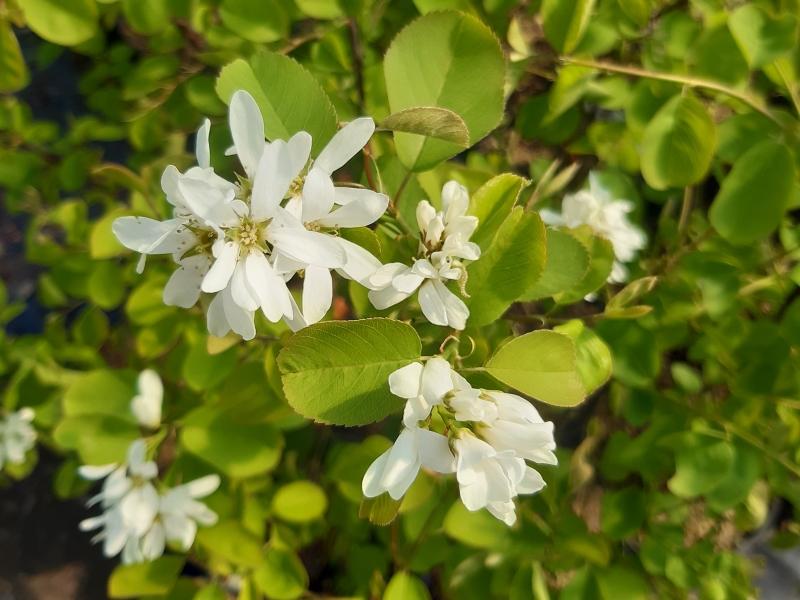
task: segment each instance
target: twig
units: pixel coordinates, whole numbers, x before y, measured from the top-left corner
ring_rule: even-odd
[[[652,71],[636,67],[619,65],[605,61],[596,61],[566,56],[559,58],[563,63],[605,71],[664,81],[716,91],[743,102],[776,123],[782,125],[781,121],[771,112],[762,99],[752,94],[734,89],[712,80],[688,76]]]

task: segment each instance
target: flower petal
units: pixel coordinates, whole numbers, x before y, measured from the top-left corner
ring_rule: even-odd
[[[442,282],[437,280],[432,282],[445,309],[447,317],[447,325],[457,330],[462,330],[466,327],[466,323],[469,316],[469,310],[465,303],[445,286]]]
[[[247,311],[254,311],[260,306],[255,293],[251,293],[251,289],[248,284],[245,266],[245,261],[238,261],[230,281],[230,286],[231,296],[236,304]],[[259,250],[248,254],[260,254]]]
[[[389,386],[391,393],[401,398],[409,399],[417,397],[420,393],[420,381],[423,371],[423,365],[419,362],[414,362],[391,373],[388,378]]]
[[[287,144],[280,139],[266,145],[261,156],[254,176],[250,211],[253,218],[257,220],[262,220],[274,215],[278,206],[286,194],[295,175],[291,170],[291,158]]]
[[[236,304],[232,297],[230,287],[226,287],[221,293],[223,300],[223,306],[225,318],[230,326],[230,329],[239,335],[245,340],[249,340],[255,337],[254,312],[248,311]]]
[[[212,336],[219,337],[224,337],[231,330],[225,315],[222,295],[217,293],[211,301],[207,310],[207,329]]]
[[[447,312],[443,302],[432,280],[428,280],[420,287],[418,297],[421,309],[424,315],[429,322],[436,325],[447,326],[448,324]]]
[[[165,221],[159,221],[145,217],[137,217],[129,216],[115,219],[112,225],[112,231],[123,246],[134,251],[146,254],[153,254],[170,253],[174,251],[172,245],[163,243],[180,227],[180,220],[172,219]]]
[[[302,221],[305,223],[311,223],[327,216],[331,209],[334,203],[335,188],[329,174],[318,168],[312,168],[305,179],[302,192]]]
[[[369,117],[362,117],[353,120],[335,134],[314,162],[314,167],[322,169],[326,173],[330,174],[345,164],[363,148],[369,140],[375,129],[374,121]]]
[[[380,495],[386,491],[385,487],[382,484],[383,474],[392,448],[388,449],[372,462],[365,473],[362,480],[362,491],[365,497],[372,498]]]
[[[412,293],[401,292],[390,286],[382,289],[378,290],[370,290],[368,294],[369,300],[376,309],[381,310],[388,308],[408,298]]]
[[[275,272],[273,267],[261,252],[251,252],[246,261],[247,276],[251,288],[255,293],[258,299],[259,305],[266,317],[272,322],[278,322],[283,316],[292,316],[291,296],[284,280]]]
[[[358,282],[365,287],[372,288],[371,278],[382,266],[378,259],[365,249],[358,245],[342,238],[337,238],[339,244],[345,252],[346,260],[344,266],[339,269],[340,275]]]
[[[333,295],[332,280],[330,272],[327,268],[310,265],[305,271],[305,275],[302,298],[303,306],[303,315],[308,324],[316,323],[322,319],[331,306]]]
[[[247,175],[252,178],[255,173],[265,145],[264,122],[258,105],[250,94],[242,90],[237,90],[231,98],[229,112],[229,126],[238,157]]]
[[[424,467],[439,473],[450,473],[455,472],[456,465],[456,461],[450,449],[447,437],[441,434],[424,429],[419,429],[415,431],[417,444],[421,463]]]
[[[206,118],[201,126],[198,130],[195,139],[195,152],[199,168],[210,168],[210,148],[209,144],[210,120]]]
[[[221,249],[216,259],[205,276],[202,283],[201,288],[204,292],[212,293],[225,289],[234,273],[238,261],[239,245],[233,242],[225,242],[221,247]]]
[[[441,357],[433,357],[426,362],[421,377],[421,393],[430,404],[433,405],[440,403],[445,394],[453,390],[452,369],[449,363]]]
[[[291,172],[296,176],[303,170],[308,162],[312,145],[312,136],[303,130],[294,134],[287,142],[290,158],[290,164]]]
[[[190,308],[195,305],[200,295],[202,281],[210,266],[210,260],[204,255],[195,255],[182,260],[179,267],[173,273],[165,285],[163,292],[163,300],[166,305]]]
[[[369,190],[360,190],[366,193],[344,205],[318,220],[320,224],[326,227],[361,227],[369,225],[377,221],[386,210],[388,203],[388,196]]]
[[[329,268],[340,268],[346,263],[346,255],[335,237],[326,234],[299,229],[279,228],[271,229],[269,236],[277,250],[289,258],[307,265],[314,265]]]

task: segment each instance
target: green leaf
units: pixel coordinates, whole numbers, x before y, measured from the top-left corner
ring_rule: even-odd
[[[658,282],[658,277],[654,276],[648,276],[633,281],[629,283],[609,300],[606,307],[612,309],[620,309],[628,306],[638,299],[652,291]]]
[[[108,583],[108,593],[110,598],[136,598],[142,596],[153,596],[167,594],[176,583],[185,562],[185,558],[181,556],[164,556],[151,562],[117,566],[111,574]]]
[[[213,389],[225,380],[237,364],[238,358],[237,351],[233,348],[226,351],[212,355],[207,352],[207,340],[198,340],[191,348],[184,359],[181,372],[184,380],[192,390],[199,391]]]
[[[676,473],[668,482],[668,488],[674,494],[682,498],[692,498],[709,492],[725,479],[734,462],[734,448],[729,442],[697,433],[687,433],[678,442],[679,446],[676,450]]]
[[[327,498],[322,488],[310,481],[295,481],[279,488],[272,500],[272,509],[276,516],[291,523],[303,523],[313,521],[321,517],[327,509]]]
[[[100,415],[107,415],[127,419],[135,423],[130,406],[135,393],[135,374],[130,371],[97,370],[81,374],[72,381],[66,390],[63,399],[63,414],[68,417],[74,417],[93,414]]]
[[[90,39],[98,30],[98,12],[96,4],[93,0],[18,0],[19,6],[22,10],[27,24],[34,33],[48,41],[59,45],[70,46],[80,44]]]
[[[262,112],[267,140],[286,139],[300,130],[309,132],[313,138],[312,154],[316,155],[336,132],[337,116],[329,98],[318,82],[306,69],[293,59],[277,53],[262,51],[252,56],[249,61],[238,59],[223,67],[218,78],[216,88],[221,99],[227,103],[236,90],[245,90],[253,96]]]
[[[486,325],[501,317],[511,304],[525,294],[536,282],[544,267],[546,256],[545,227],[537,213],[526,213],[522,207],[515,207],[498,229],[492,242],[479,259],[468,266],[467,292],[469,297],[465,300],[470,310],[469,323],[474,326]]]
[[[415,20],[395,37],[385,57],[384,72],[390,108],[394,113],[410,108],[423,106],[441,107],[457,113],[464,121],[469,131],[469,144],[474,145],[498,125],[502,117],[504,104],[505,60],[499,42],[489,28],[475,18],[465,14],[448,11],[428,14]],[[463,150],[463,145],[410,133],[396,132],[395,137],[398,156],[409,169],[417,171],[428,169]]]
[[[576,319],[564,324],[555,327],[554,331],[567,335],[575,342],[576,350],[577,368],[587,395],[592,393],[604,384],[610,379],[613,368],[611,351],[601,338],[590,329],[586,327],[582,321]]]
[[[488,248],[497,231],[508,216],[516,203],[522,189],[528,181],[517,175],[510,173],[504,173],[494,177],[482,185],[471,197],[468,213],[479,218],[479,223],[471,239],[482,248]]]
[[[25,87],[29,80],[29,74],[16,37],[11,27],[6,20],[0,19],[0,93],[15,92]]]
[[[115,219],[125,214],[125,210],[121,208],[109,212],[93,224],[90,235],[89,242],[89,249],[91,258],[96,259],[105,259],[115,257],[122,254],[127,251],[118,240],[112,230],[112,224]]]
[[[219,10],[222,21],[225,26],[245,39],[257,43],[264,43],[273,42],[287,37],[289,30],[290,20],[283,3],[277,0],[223,0]]]
[[[202,527],[198,529],[196,540],[197,544],[205,549],[210,553],[226,560],[238,566],[254,568],[261,566],[263,558],[262,541],[235,520],[224,520],[211,527]]]
[[[647,497],[643,490],[633,487],[629,487],[618,491],[607,491],[602,497],[601,528],[612,540],[622,540],[629,537],[638,531],[645,519]]]
[[[394,574],[387,585],[383,596],[383,600],[430,600],[431,596],[425,584],[416,576],[405,571],[401,571]]]
[[[397,132],[406,132],[439,139],[451,142],[465,148],[469,147],[470,139],[470,134],[465,122],[457,113],[444,108],[431,106],[429,107],[414,107],[405,109],[388,116],[380,122],[379,127]]]
[[[613,565],[608,568],[596,571],[596,578],[601,600],[618,600],[623,598],[627,600],[647,600],[653,596],[647,581],[638,571],[619,565]]]
[[[740,6],[728,18],[728,25],[733,36],[751,67],[758,68],[771,62],[783,54],[792,50],[797,42],[797,18],[791,14],[784,14],[778,17],[773,17],[763,8],[753,3]]]
[[[160,277],[154,277],[148,279],[132,291],[125,306],[125,310],[130,321],[138,325],[153,325],[175,313],[175,307],[165,305],[163,301],[163,289],[167,279]]]
[[[595,4],[595,0],[577,0],[566,2],[562,0],[543,0],[541,8],[541,15],[545,36],[552,46],[561,53],[569,53],[573,51],[580,41],[588,25]]]
[[[239,415],[235,409],[227,410],[215,407],[201,407],[191,412],[185,417],[180,435],[180,442],[185,449],[202,459],[232,478],[246,478],[264,474],[276,466],[281,454],[283,443],[280,435],[270,424],[255,422],[247,415]]]
[[[709,212],[710,222],[724,238],[735,244],[749,244],[769,235],[779,224],[792,196],[795,178],[794,162],[788,148],[783,144],[768,140],[758,144],[746,152],[735,162],[732,170],[722,182],[720,190],[713,202]]]
[[[149,36],[154,35],[164,30],[169,23],[170,16],[168,3],[158,0],[122,0],[122,7],[125,17],[132,29],[138,33]]]
[[[53,440],[60,446],[67,449],[76,450],[84,464],[98,465],[122,462],[131,443],[140,436],[139,427],[127,418],[100,414],[81,414],[83,415],[63,418],[53,431]]]
[[[573,342],[568,336],[551,331],[542,330],[528,333],[513,339],[501,346],[487,362],[484,368],[488,373],[501,382],[543,402],[558,406],[575,406],[584,400],[584,389],[577,367],[576,350]]]
[[[546,262],[542,273],[534,285],[525,295],[525,300],[534,300],[551,296],[574,289],[583,281],[589,269],[590,257],[589,252],[585,245],[568,231],[546,228]]]
[[[470,548],[489,549],[493,551],[501,551],[510,544],[511,536],[511,530],[485,510],[473,512],[468,511],[460,501],[456,501],[448,511],[443,524],[445,533],[450,537]]]
[[[275,548],[269,548],[266,553],[263,562],[253,571],[253,580],[257,588],[268,597],[275,600],[293,600],[301,596],[308,586],[308,575],[303,564],[295,554],[289,551]]]
[[[375,422],[402,408],[404,402],[390,393],[388,386],[388,375],[420,357],[421,345],[418,335],[410,325],[387,319],[375,318],[355,321],[322,322],[303,329],[290,338],[278,357],[278,366],[281,373],[285,395],[293,408],[303,416],[321,422],[352,426]]]
[[[581,242],[587,250],[590,258],[589,267],[578,285],[555,295],[554,299],[560,304],[570,304],[581,300],[588,294],[603,286],[612,270],[615,257],[613,247],[609,240],[593,233],[586,225],[578,228],[569,230],[569,233]]]
[[[646,127],[641,143],[642,152],[641,165],[642,174],[650,186],[660,190],[672,187],[684,187],[698,182],[704,178],[709,168],[716,146],[716,128],[705,106],[692,95],[677,95],[662,107]]]

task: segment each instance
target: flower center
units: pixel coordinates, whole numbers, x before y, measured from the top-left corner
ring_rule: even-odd
[[[288,195],[290,197],[295,197],[300,196],[304,183],[304,177],[301,175],[297,175],[291,183],[289,188]]]
[[[255,249],[259,249],[264,250],[264,223],[258,223],[248,219],[243,219],[239,227],[234,230],[234,237],[241,247],[246,250]]]

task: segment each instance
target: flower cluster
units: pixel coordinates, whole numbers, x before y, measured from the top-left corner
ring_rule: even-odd
[[[445,286],[448,281],[459,281],[463,293],[466,280],[466,261],[474,261],[480,257],[480,246],[469,240],[478,225],[478,217],[466,215],[469,203],[467,189],[455,181],[449,181],[442,188],[442,211],[437,211],[426,199],[418,204],[416,214],[420,237],[418,256],[411,267],[399,263],[389,263],[378,269],[369,281],[373,289],[368,295],[372,303],[378,309],[387,308],[407,298],[419,289],[419,304],[424,315],[431,323],[463,331],[470,312],[465,303]]]
[[[0,470],[6,464],[24,464],[27,452],[35,446],[36,432],[31,423],[35,415],[31,408],[23,408],[4,417],[0,422]]]
[[[246,339],[255,337],[254,314],[259,308],[272,323],[284,319],[294,330],[320,320],[331,305],[333,293],[331,271],[365,284],[381,263],[365,249],[337,235],[339,228],[372,225],[386,210],[388,197],[368,189],[335,186],[330,175],[357,154],[370,138],[375,126],[371,118],[357,118],[337,132],[313,162],[310,158],[312,137],[303,131],[286,140],[264,141],[264,121],[255,100],[245,91],[237,91],[230,100],[229,125],[234,144],[231,151],[237,155],[244,172],[235,183],[220,177],[210,164],[209,136],[210,122],[206,120],[196,135],[196,166],[182,173],[172,165],[165,170],[160,183],[173,210],[173,218],[163,221],[140,217],[121,217],[114,222],[113,231],[123,245],[142,254],[139,270],[143,268],[146,254],[171,254],[178,267],[167,282],[163,293],[164,303],[187,308],[197,304],[201,291],[214,295],[207,308],[207,327],[213,335],[223,336],[231,330]],[[301,310],[290,293],[286,283],[299,273],[304,277]]]
[[[108,558],[121,554],[122,562],[127,564],[153,560],[164,554],[167,543],[174,544],[179,550],[186,551],[193,543],[198,525],[210,526],[216,523],[217,515],[197,499],[210,495],[216,490],[220,482],[218,475],[208,475],[182,485],[160,490],[156,488],[158,469],[156,463],[147,458],[147,441],[139,439],[130,444],[124,464],[84,465],[78,471],[87,480],[104,480],[101,491],[90,499],[87,506],[101,505],[102,515],[86,519],[79,524],[82,531],[100,530],[92,541],[103,542],[103,552]],[[152,371],[144,371],[139,378],[139,392],[132,401],[131,410],[144,428],[154,429],[159,427],[163,389],[159,376]]]
[[[590,173],[589,178],[589,188],[564,196],[561,214],[548,210],[541,211],[542,219],[548,224],[573,228],[587,224],[594,232],[610,241],[616,258],[608,282],[621,283],[628,279],[628,270],[624,263],[632,261],[638,251],[645,247],[647,239],[643,231],[629,221],[628,214],[635,208],[630,201],[614,198],[609,190],[602,185],[595,173]]]
[[[441,357],[433,357],[425,363],[413,363],[394,372],[389,377],[389,386],[392,393],[406,400],[402,431],[393,445],[370,465],[362,480],[362,491],[367,498],[386,493],[398,501],[411,486],[421,467],[440,473],[456,473],[462,502],[469,511],[485,508],[494,516],[511,526],[516,520],[514,498],[521,494],[534,494],[546,485],[540,474],[525,461],[557,465],[552,422],[545,422],[530,402],[514,394],[474,388]]]

